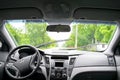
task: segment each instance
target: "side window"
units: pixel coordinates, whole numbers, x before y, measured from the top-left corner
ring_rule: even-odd
[[[0,50],[2,47],[2,42],[0,40]]]
[[[8,45],[6,43],[3,39],[0,39],[0,51],[9,51]]]
[[[115,55],[119,55],[120,57],[120,44],[116,47],[115,51]]]

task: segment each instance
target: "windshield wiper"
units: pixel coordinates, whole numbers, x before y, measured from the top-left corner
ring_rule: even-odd
[[[36,46],[36,48],[40,48],[40,47],[44,46],[55,43],[60,42],[67,41],[71,39],[65,39],[63,40],[58,40],[51,42],[44,43]]]

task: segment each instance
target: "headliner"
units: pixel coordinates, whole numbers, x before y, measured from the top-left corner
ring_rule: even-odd
[[[83,18],[87,16],[89,20],[89,16],[90,16],[92,15],[88,15],[86,14],[86,15],[82,15],[82,16],[78,14],[77,15],[77,17],[75,13],[76,13],[78,12],[75,12],[77,9],[80,14],[80,10],[83,9],[91,9],[96,12],[96,11],[92,9],[103,10],[101,9],[107,10],[111,10],[111,12],[115,13],[119,14],[120,6],[120,0],[0,0],[0,11],[3,12],[2,15],[3,16],[5,12],[9,13],[11,9],[23,9],[23,11],[26,11],[24,16],[23,17],[13,17],[14,18],[13,19],[20,18],[22,18],[20,19],[25,18],[26,14],[30,14],[30,13],[31,12],[27,13],[26,8],[32,8],[31,11],[32,12],[33,12],[33,8],[34,8],[38,9],[39,13],[33,14],[32,13],[29,18],[33,15],[34,18],[34,15],[39,18],[50,19],[68,19],[79,18]],[[116,16],[115,15],[117,15],[116,14],[112,15],[109,16],[115,16],[116,17],[110,20],[118,20],[119,18],[116,19],[117,16],[118,17],[120,16],[118,15]],[[7,16],[6,14],[7,18],[5,17],[2,18],[5,19],[12,19],[12,17]],[[11,13],[10,13],[11,15],[12,16],[14,15],[18,16],[16,15],[19,13],[14,13],[17,11],[13,11],[14,14],[12,15],[13,14]],[[4,10],[8,10],[9,11],[4,12],[2,11]],[[100,13],[95,13],[94,15],[98,15]],[[94,18],[91,19],[97,19],[97,16]],[[109,14],[107,14],[106,15],[102,15],[105,16]],[[83,14],[84,14],[84,11],[83,12],[82,14]],[[117,11],[117,12],[114,11],[118,10]],[[107,13],[109,12],[105,12]],[[39,14],[39,17],[38,15]],[[86,11],[85,12],[86,13]]]

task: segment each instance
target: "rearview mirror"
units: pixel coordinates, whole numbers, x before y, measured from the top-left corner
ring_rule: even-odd
[[[46,29],[47,31],[52,32],[70,32],[70,30],[71,30],[69,25],[48,25]]]

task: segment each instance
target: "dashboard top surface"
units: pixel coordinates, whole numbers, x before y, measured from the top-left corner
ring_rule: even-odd
[[[61,55],[65,56],[63,55],[68,56],[80,55],[85,54],[104,54],[100,52],[91,52],[85,51],[73,50],[59,49],[50,49],[42,51],[46,54],[44,55],[55,55],[53,56],[57,55],[56,56]]]

